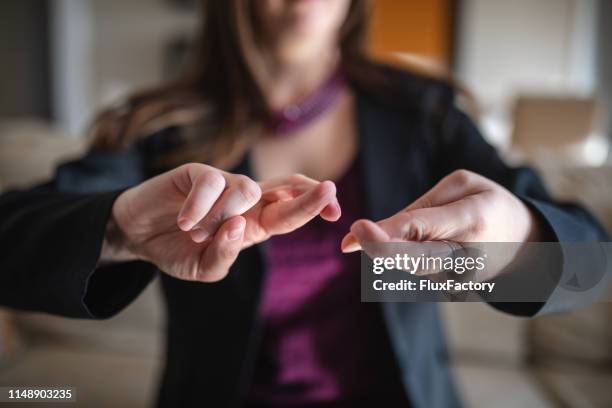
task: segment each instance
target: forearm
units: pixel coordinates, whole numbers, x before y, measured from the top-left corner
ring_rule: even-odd
[[[96,272],[113,204],[118,193],[90,194],[86,195],[63,193],[44,189],[10,193],[0,196],[0,212],[4,215],[0,220],[0,247],[4,248],[0,260],[0,304],[19,309],[39,311],[73,317],[106,317],[95,313],[91,309],[98,309],[115,313],[128,303],[145,285],[153,274],[150,267],[141,277],[127,281],[113,274],[114,284],[105,286],[105,296],[95,297],[102,302],[112,302],[118,306],[113,309],[104,305],[86,305],[85,301],[90,291],[97,290],[93,276],[104,272]],[[132,281],[137,287],[129,287]]]

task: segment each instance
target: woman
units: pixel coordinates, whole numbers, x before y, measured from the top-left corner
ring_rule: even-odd
[[[204,30],[190,72],[173,84],[134,96],[126,104],[101,114],[94,127],[94,148],[84,159],[61,166],[54,181],[38,190],[3,198],[16,207],[38,195],[58,194],[78,212],[92,219],[88,225],[77,225],[75,215],[38,261],[14,261],[23,275],[8,267],[1,286],[16,288],[0,297],[8,305],[82,317],[106,317],[117,313],[138,295],[159,268],[168,310],[167,359],[159,397],[160,406],[344,407],[375,406],[451,407],[459,405],[449,373],[446,351],[436,306],[429,303],[361,303],[359,296],[359,258],[355,252],[366,242],[441,240],[476,241],[600,240],[605,235],[595,221],[579,207],[554,204],[532,171],[508,168],[483,139],[468,117],[455,108],[453,88],[445,83],[372,63],[363,51],[367,6],[365,0],[239,0],[223,2],[203,1]],[[495,305],[516,315],[532,315],[544,308],[542,304]],[[38,297],[24,296],[26,281]]]

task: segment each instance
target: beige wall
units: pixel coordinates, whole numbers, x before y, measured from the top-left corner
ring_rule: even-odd
[[[459,47],[459,74],[485,103],[498,103],[513,95],[518,89],[565,91],[591,91],[595,82],[595,51],[597,0],[462,0]]]
[[[56,26],[55,34],[56,104],[60,112],[58,124],[72,134],[78,134],[97,109],[114,101],[135,89],[156,84],[162,79],[164,51],[166,44],[175,36],[194,32],[197,20],[195,13],[184,12],[170,7],[169,2],[160,0],[58,0],[53,2]]]
[[[135,87],[148,86],[158,83],[163,77],[164,57],[164,50],[170,40],[178,35],[190,35],[194,30],[197,18],[196,13],[180,12],[170,7],[166,1],[154,0],[95,0],[93,11],[95,18],[94,47],[94,101],[97,105],[109,103],[115,98]]]

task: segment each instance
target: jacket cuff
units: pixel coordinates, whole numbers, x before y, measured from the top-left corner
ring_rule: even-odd
[[[538,200],[519,195],[517,196],[535,213],[536,219],[540,222],[540,242],[559,242],[565,237],[569,237],[563,227],[559,223],[552,221],[557,217],[552,210],[556,210],[556,208]],[[492,307],[499,310],[516,316],[527,317],[532,317],[541,314],[548,302],[489,302]],[[560,259],[559,264],[562,268],[563,262],[563,254],[560,249],[559,254]],[[551,287],[549,296],[554,292],[554,287]],[[557,279],[555,284],[559,284]]]
[[[583,274],[587,274],[601,262],[601,250],[597,234],[579,222],[580,214],[573,214],[546,202],[519,195],[519,197],[535,214],[540,223],[541,233],[541,242],[553,242],[555,252],[553,261],[554,267],[549,263],[547,267],[537,267],[530,271],[529,279],[543,279],[542,273],[549,272],[550,287],[548,289],[549,293],[544,302],[491,303],[493,307],[512,314],[529,317],[572,310],[586,305],[595,300],[596,296],[589,292],[574,289],[568,290],[568,285],[563,284],[574,281],[583,282]],[[552,253],[546,256],[552,257]]]
[[[142,262],[119,263],[103,266],[98,266],[107,225],[115,201],[121,191],[84,196],[79,204],[72,208],[68,216],[62,222],[68,230],[63,232],[67,238],[62,244],[66,248],[57,248],[57,252],[66,255],[59,257],[57,266],[61,276],[56,276],[50,286],[52,299],[48,299],[48,304],[55,305],[53,312],[71,317],[90,318],[107,318],[113,316],[133,301],[152,279],[156,270],[153,265]]]

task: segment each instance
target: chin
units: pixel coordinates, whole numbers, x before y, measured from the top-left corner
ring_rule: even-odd
[[[271,37],[275,39],[275,46],[278,56],[287,61],[299,61],[317,52],[335,42],[339,31],[348,12],[349,1],[343,0],[285,0],[285,8],[280,12],[270,14],[276,14],[276,18],[269,19],[269,27],[274,27],[271,31]],[[264,16],[264,24],[266,19]]]
[[[295,0],[292,4],[289,21],[288,22],[290,27],[287,28],[297,34],[306,35],[313,35],[323,32],[338,31],[346,15],[346,11],[342,1],[338,0]]]

